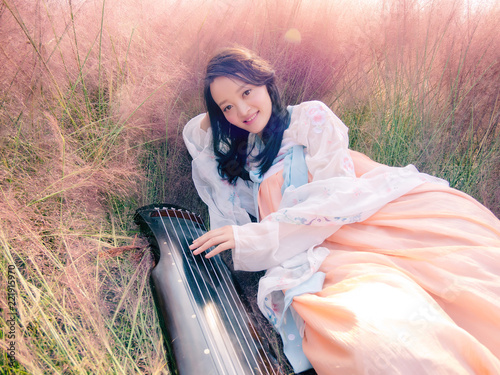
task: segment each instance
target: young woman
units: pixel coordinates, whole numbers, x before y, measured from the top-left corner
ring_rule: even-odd
[[[491,212],[468,195],[449,187],[445,181],[419,172],[412,166],[399,168],[382,165],[348,148],[347,128],[324,103],[313,101],[286,108],[281,102],[273,71],[268,63],[246,49],[230,48],[219,52],[208,64],[204,92],[208,113],[193,118],[184,128],[184,139],[192,158],[193,178],[200,196],[209,207],[211,230],[192,243],[194,254],[206,253],[207,258],[231,248],[235,269],[251,271],[267,270],[259,284],[258,303],[261,310],[281,334],[285,353],[297,373],[312,365],[318,374],[499,374],[500,368],[500,222]]]

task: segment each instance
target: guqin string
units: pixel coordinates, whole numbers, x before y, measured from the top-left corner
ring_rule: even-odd
[[[265,350],[251,318],[239,297],[228,268],[218,256],[207,259],[202,255],[194,256],[188,247],[192,240],[208,231],[200,217],[186,210],[175,207],[146,206],[137,210],[136,221],[153,235],[159,254],[159,262],[152,272],[152,278],[159,309],[165,321],[165,329],[170,340],[177,367],[180,374],[202,373],[207,374],[278,374],[269,355]]]

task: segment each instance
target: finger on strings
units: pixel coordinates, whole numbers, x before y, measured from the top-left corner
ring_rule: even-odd
[[[209,238],[205,239],[205,241],[194,242],[190,247],[191,250],[193,250],[193,255],[197,255],[209,249],[210,247],[219,245],[219,244],[224,242],[224,239],[219,237],[215,237],[213,238]]]
[[[201,247],[205,244],[208,239],[201,236],[200,238],[194,239],[191,245],[189,245],[189,249],[194,250]]]
[[[207,244],[210,245],[204,249],[211,247],[223,242],[227,237],[227,235],[223,228],[221,228],[214,230],[210,231],[199,237],[193,240],[192,244],[188,247],[192,250],[203,246]]]
[[[209,259],[210,258],[222,252],[230,249],[231,248],[228,243],[224,243],[219,245],[205,255],[205,258]]]
[[[195,255],[198,255],[209,249],[211,247],[206,247],[206,248],[203,246],[198,248],[192,252],[194,256]]]
[[[216,236],[217,236],[219,231],[217,230],[212,230],[193,240],[192,244],[188,247],[191,249],[199,247],[206,243],[207,241]]]

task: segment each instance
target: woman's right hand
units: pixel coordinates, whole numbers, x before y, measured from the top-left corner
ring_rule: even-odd
[[[234,233],[231,225],[227,225],[217,229],[211,230],[207,232],[193,241],[193,242],[189,247],[190,250],[192,250],[194,255],[198,255],[214,246],[214,249],[209,252],[205,257],[210,258],[219,253],[226,250],[234,249],[235,245]]]
[[[210,127],[210,121],[208,113],[207,112],[201,122],[200,126],[202,130],[207,131]]]

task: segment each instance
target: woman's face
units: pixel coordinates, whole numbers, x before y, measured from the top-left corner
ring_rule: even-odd
[[[210,86],[210,91],[213,98],[222,111],[229,123],[240,128],[259,135],[268,123],[272,113],[272,102],[266,86],[257,86],[249,84],[235,78],[230,78],[222,76],[214,79]]]

